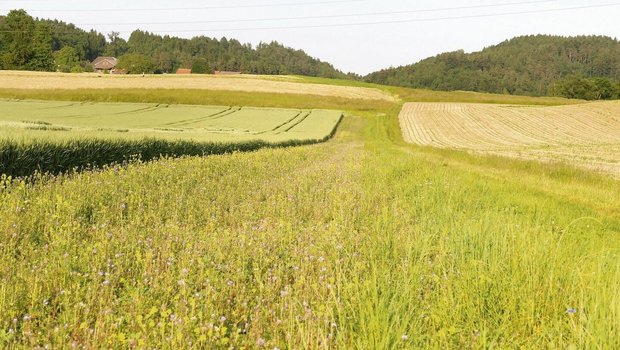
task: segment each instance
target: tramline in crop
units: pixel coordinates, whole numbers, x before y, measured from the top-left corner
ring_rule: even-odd
[[[288,146],[320,142],[330,138],[342,116],[341,112],[329,110],[313,110],[227,106],[206,106],[129,103],[80,103],[51,101],[16,101],[0,100],[0,172],[12,175],[27,175],[36,170],[58,172],[87,165],[103,165],[112,162],[122,162],[133,156],[151,159],[164,155],[172,156],[218,154],[239,151],[250,151],[265,147]]]
[[[121,130],[133,135],[188,139],[204,141],[223,140],[229,141],[253,139],[260,139],[266,141],[281,141],[289,139],[320,139],[331,133],[342,113],[335,111],[307,110],[272,108],[260,108],[233,106],[207,106],[125,103],[85,103],[38,101],[5,101],[0,101],[0,136],[8,130],[15,136],[24,135],[26,131],[51,129],[55,127],[71,132],[71,136],[77,136],[77,133],[89,133]],[[42,133],[28,133],[27,138],[50,137]],[[56,133],[51,136],[56,138],[60,136]],[[40,127],[44,124],[47,128]]]

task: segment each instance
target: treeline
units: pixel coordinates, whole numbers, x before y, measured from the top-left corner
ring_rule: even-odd
[[[226,71],[236,71],[253,74],[293,74],[332,78],[353,78],[335,69],[332,65],[309,56],[303,51],[286,47],[276,42],[262,43],[256,47],[228,38],[215,39],[203,36],[185,39],[168,36],[162,36],[139,30],[134,31],[126,41],[115,31],[106,36],[93,30],[86,31],[71,24],[56,20],[38,19],[32,18],[25,10],[12,10],[5,16],[0,16],[0,69],[74,72],[93,71],[91,63],[97,56],[110,56],[119,58],[119,68],[123,68],[132,73],[173,73],[179,68],[192,68],[194,73],[210,73],[215,70]]]
[[[553,84],[551,91],[552,91],[552,95],[578,99],[593,100],[603,100],[620,99],[620,81],[613,81],[607,78],[603,78],[599,77],[595,78],[586,78],[574,75],[572,75]]]
[[[479,52],[467,54],[461,51],[446,53],[423,60],[416,64],[387,69],[372,73],[365,77],[366,81],[381,84],[449,91],[460,90],[535,96],[554,95],[592,99],[617,98],[620,93],[620,42],[612,38],[600,36],[589,36],[567,37],[538,35],[519,37],[485,49]]]

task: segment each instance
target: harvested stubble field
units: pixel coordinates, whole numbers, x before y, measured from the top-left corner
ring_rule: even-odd
[[[66,89],[72,90],[93,89],[165,89],[218,90],[269,93],[280,93],[323,96],[334,96],[342,98],[393,101],[394,97],[390,94],[375,88],[302,83],[295,77],[286,77],[278,79],[270,77],[251,75],[219,76],[211,75],[149,75],[145,76],[135,75],[113,75],[90,73],[81,73],[75,74],[36,72],[8,71],[0,71],[0,87],[9,87],[15,90],[43,90]]]
[[[505,105],[441,103],[410,103],[405,105],[400,115],[400,121],[404,136],[407,141],[421,145],[445,148],[470,150],[476,152],[551,162],[565,162],[569,164],[600,170],[620,176],[620,102],[599,102],[561,106],[545,107]]]

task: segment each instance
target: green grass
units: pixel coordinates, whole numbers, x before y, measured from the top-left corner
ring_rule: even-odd
[[[76,137],[85,133],[110,130],[124,130],[142,135],[200,141],[213,141],[262,140],[268,142],[277,142],[293,140],[321,139],[330,134],[342,113],[337,111],[222,106],[149,104],[145,103],[72,103],[57,101],[28,100],[24,101],[0,100],[0,128],[11,128],[10,134],[20,139],[19,129],[52,130],[75,130]],[[29,134],[22,138],[36,137]],[[167,131],[163,136],[160,131]]]
[[[280,147],[322,142],[330,138],[342,116],[341,112],[326,110],[310,110],[267,108],[148,104],[142,103],[72,103],[56,101],[16,101],[0,100],[0,174],[15,176],[27,176],[36,171],[57,173],[85,167],[97,167],[112,163],[123,163],[134,157],[149,160],[162,156],[205,155],[228,153],[236,151],[253,151],[263,147]]]
[[[528,96],[496,94],[480,92],[462,91],[440,91],[425,89],[418,89],[383,85],[353,80],[334,79],[311,77],[294,76],[299,80],[306,83],[317,84],[323,84],[339,86],[345,86],[373,88],[388,92],[405,102],[449,102],[472,103],[514,104],[523,105],[544,105],[549,106],[581,103],[586,102],[582,100],[568,99],[560,97],[532,97]]]
[[[54,177],[44,176],[27,182],[3,180],[0,190],[0,348],[68,347],[157,348],[377,349],[590,348],[612,349],[620,347],[620,212],[620,188],[616,179],[562,165],[552,165],[413,146],[403,143],[397,121],[398,104],[383,109],[357,110],[352,105],[332,141],[323,144],[208,157],[185,157]]]
[[[250,92],[208,90],[176,89],[96,89],[64,90],[60,89],[50,90],[25,90],[0,88],[0,98],[24,100],[42,100],[88,102],[122,102],[172,104],[240,106],[287,108],[304,109],[325,109],[342,110],[352,106],[362,110],[372,110],[388,108],[394,104],[388,101],[380,100],[350,99],[332,96],[322,96],[295,94],[282,94]]]

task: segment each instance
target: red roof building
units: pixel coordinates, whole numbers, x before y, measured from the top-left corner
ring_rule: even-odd
[[[118,60],[114,57],[97,57],[92,63],[94,68],[96,72],[102,73],[106,71],[110,71],[115,69],[118,63]]]

